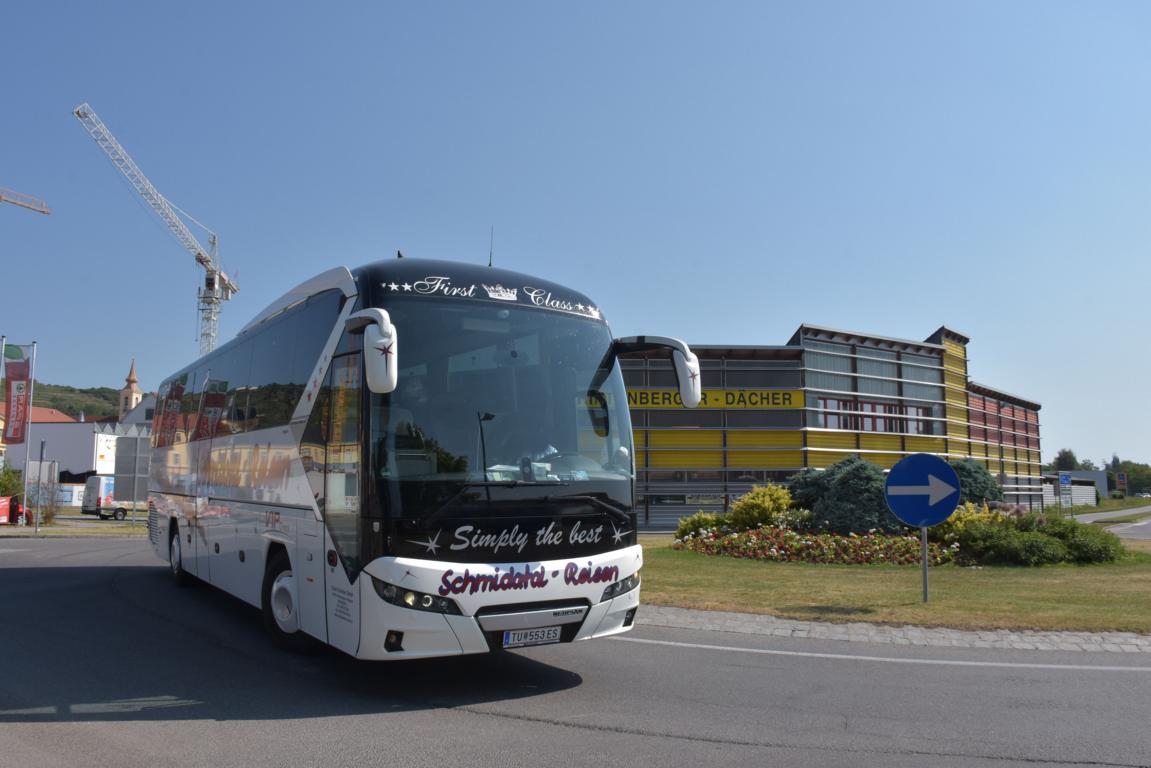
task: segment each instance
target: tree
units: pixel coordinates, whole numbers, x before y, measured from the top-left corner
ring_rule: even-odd
[[[1127,489],[1128,493],[1134,493],[1145,492],[1151,489],[1151,467],[1147,464],[1139,463],[1132,461],[1126,460],[1121,462],[1119,471],[1126,472],[1128,481]]]
[[[1079,463],[1073,450],[1064,448],[1059,450],[1053,463],[1053,468],[1057,471],[1072,471],[1078,468]]]
[[[837,533],[863,533],[873,530],[892,532],[903,530],[904,526],[888,509],[885,496],[885,476],[878,466],[856,457],[851,457],[829,467],[824,474],[828,489],[817,501],[813,510],[815,524]]]
[[[957,474],[960,481],[960,504],[971,502],[978,504],[983,502],[998,501],[1003,499],[1002,489],[983,463],[970,459],[966,459],[959,461],[953,461],[949,463]]]
[[[1091,459],[1085,459],[1079,462],[1079,466],[1077,468],[1084,471],[1094,471],[1098,470],[1098,468]]]
[[[1117,454],[1113,453],[1110,463],[1108,467],[1112,472],[1116,472],[1121,471],[1121,462]]]
[[[0,496],[15,496],[23,493],[22,480],[22,473],[11,467],[4,467],[0,469]]]

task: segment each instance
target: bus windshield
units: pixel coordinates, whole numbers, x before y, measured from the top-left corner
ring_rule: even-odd
[[[399,377],[395,393],[371,396],[368,436],[374,482],[384,514],[394,518],[416,519],[452,515],[454,507],[502,516],[537,511],[540,498],[559,501],[565,496],[595,501],[623,513],[632,512],[633,450],[627,400],[618,364],[610,355],[612,339],[605,323],[549,310],[414,297],[389,301],[387,308],[399,334]]]

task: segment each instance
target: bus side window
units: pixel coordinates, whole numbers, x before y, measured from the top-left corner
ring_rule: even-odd
[[[332,373],[329,371],[315,398],[315,403],[306,425],[301,441],[301,460],[321,517],[325,516],[325,499],[326,449],[330,431],[331,379]]]
[[[361,510],[360,487],[361,455],[361,359],[359,354],[338,357],[333,361],[330,392],[331,404],[330,430],[326,453],[325,492],[326,525],[351,579],[359,569],[359,526]]]

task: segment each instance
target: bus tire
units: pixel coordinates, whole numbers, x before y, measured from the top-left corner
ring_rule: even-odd
[[[182,588],[188,586],[191,581],[190,575],[184,570],[182,560],[182,548],[179,533],[178,525],[173,524],[170,530],[169,539],[169,548],[170,572],[174,583],[177,587]]]
[[[290,560],[286,552],[278,549],[271,557],[266,568],[263,584],[261,602],[264,627],[274,643],[283,649],[295,652],[306,652],[313,649],[315,642],[299,628],[298,595]]]
[[[127,515],[126,510],[122,508],[117,508],[113,514],[113,518],[118,521],[121,521],[125,519]]]

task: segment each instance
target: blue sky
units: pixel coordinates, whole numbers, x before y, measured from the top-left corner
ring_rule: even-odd
[[[943,323],[969,335],[972,379],[1040,401],[1045,459],[1063,446],[1097,462],[1112,455],[1151,462],[1151,415],[1143,403],[1151,364],[1146,336],[1151,238],[1151,5],[1135,2],[499,3],[113,3],[10,3],[0,18],[6,73],[0,84],[0,185],[47,199],[52,216],[0,205],[1,334],[40,344],[38,379],[81,386],[120,386],[133,355],[146,388],[196,356],[195,265],[70,115],[87,100],[164,195],[218,232],[225,264],[242,288],[221,314],[225,339],[284,290],[333,265],[355,266],[395,254],[483,262],[494,225],[496,264],[564,282],[596,298],[617,334],[662,333],[697,343],[782,344],[802,322],[922,340]]]

